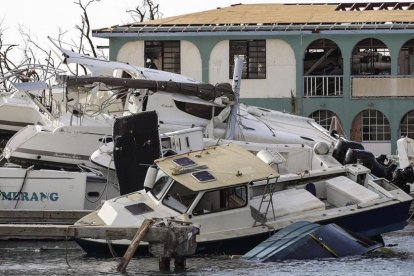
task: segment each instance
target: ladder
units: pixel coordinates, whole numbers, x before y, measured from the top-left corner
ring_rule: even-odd
[[[273,178],[276,180],[273,182],[271,182],[271,178],[267,177],[266,183],[261,200],[260,204],[259,205],[258,214],[262,219],[262,225],[268,219],[266,219],[270,208],[271,208],[273,215],[273,219],[275,220],[276,218],[274,208],[273,199],[273,195],[276,189],[276,183],[278,178]],[[256,219],[253,226],[256,226],[259,221],[257,220]]]

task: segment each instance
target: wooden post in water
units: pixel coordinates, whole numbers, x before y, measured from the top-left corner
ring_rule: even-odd
[[[177,257],[179,256],[175,257],[174,261],[175,269],[181,270],[186,268],[186,258],[184,257]]]
[[[154,220],[150,219],[145,219],[141,226],[138,230],[131,243],[121,260],[121,262],[118,267],[117,270],[119,272],[125,272],[126,268],[134,254],[139,245],[140,242],[144,237],[153,223],[154,223]]]
[[[170,271],[170,264],[171,258],[169,257],[159,257],[159,270],[162,271],[166,272]]]

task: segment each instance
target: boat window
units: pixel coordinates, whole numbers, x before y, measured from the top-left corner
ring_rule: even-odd
[[[151,192],[157,199],[161,199],[162,196],[165,192],[167,188],[172,181],[172,178],[171,178],[163,172],[164,171],[159,170],[153,187],[151,191]]]
[[[193,103],[185,102],[174,100],[175,104],[178,109],[187,113],[194,116],[205,119],[211,119],[212,117],[213,112],[214,112],[214,116],[216,116],[220,114],[220,113],[224,108],[225,107],[221,107],[209,105],[205,105]]]
[[[185,213],[192,203],[196,197],[198,193],[189,189],[178,182],[174,182],[168,192],[165,196],[163,200],[163,204],[181,213]]]
[[[201,215],[215,212],[219,212],[232,209],[239,208],[246,206],[247,202],[247,191],[246,186],[240,186],[238,187],[234,187],[206,192],[202,197],[193,211],[193,215]]]

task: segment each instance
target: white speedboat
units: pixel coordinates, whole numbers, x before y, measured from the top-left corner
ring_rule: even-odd
[[[102,144],[106,137],[111,137],[112,133],[112,120],[105,121],[101,120],[94,120],[89,125],[85,119],[83,125],[79,126],[64,126],[55,127],[35,125],[25,127],[15,134],[7,143],[3,151],[3,155],[9,162],[19,164],[25,167],[35,165],[40,168],[78,170],[78,165],[82,164],[89,166],[94,166],[88,159],[94,150]]]
[[[304,175],[288,174],[283,178],[276,170],[248,151],[234,144],[209,147],[200,151],[166,157],[155,161],[155,166],[149,169],[144,184],[145,189],[118,197],[107,201],[97,210],[79,220],[76,225],[131,227],[137,227],[147,218],[173,218],[178,220],[189,221],[200,225],[200,233],[197,237],[197,253],[216,253],[243,254],[265,239],[272,233],[294,222],[303,220],[325,224],[333,222],[346,229],[368,237],[378,236],[386,232],[402,229],[407,223],[408,212],[412,198],[397,187],[382,179],[371,179],[367,177],[369,170],[358,164],[345,166],[341,169],[334,167],[335,173],[328,178],[322,178],[315,174],[305,180]],[[100,254],[109,253],[109,248],[122,255],[131,242],[127,240],[113,240],[109,242],[104,240],[78,239],[78,244],[89,254]],[[144,244],[139,248],[138,253],[146,253],[146,248]]]

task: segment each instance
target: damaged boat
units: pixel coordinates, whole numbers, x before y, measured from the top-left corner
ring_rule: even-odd
[[[200,234],[197,238],[197,252],[201,254],[210,253],[244,254],[273,233],[297,221],[307,221],[324,224],[334,223],[358,234],[371,237],[404,228],[412,198],[394,185],[383,179],[371,179],[367,177],[370,171],[361,165],[348,165],[349,169],[335,167],[335,173],[326,178],[313,175],[305,180],[301,175],[287,174],[284,180],[278,171],[257,156],[235,144],[228,144],[210,147],[199,151],[165,157],[155,161],[154,166],[150,167],[143,183],[144,189],[106,201],[99,209],[79,220],[75,225],[106,226],[139,226],[145,218],[155,217],[159,218],[168,217],[184,221],[189,221],[201,225]],[[109,254],[110,249],[118,254],[123,254],[130,243],[130,240],[107,240],[78,239],[78,243],[88,254]],[[147,253],[145,244],[138,249],[138,253]]]
[[[204,136],[209,138],[239,140],[253,142],[268,143],[301,144],[312,146],[321,140],[331,146],[337,140],[311,118],[302,117],[258,107],[246,106],[238,103],[235,99],[235,93],[229,84],[220,84],[215,86],[199,82],[180,75],[151,69],[136,67],[125,63],[104,61],[80,55],[63,49],[67,62],[74,62],[87,66],[93,74],[87,77],[67,77],[67,87],[74,87],[87,86],[90,90],[102,85],[125,97],[125,104],[129,114],[155,110],[158,114],[161,133],[176,131],[196,127],[202,127]],[[91,165],[87,159],[96,149],[110,139],[111,126],[98,128],[64,126],[57,128],[35,127],[28,127],[14,136],[6,146],[4,155],[9,161],[25,166],[36,164],[40,167],[74,169],[81,163]],[[235,108],[239,109],[234,116],[230,116]],[[230,121],[234,121],[233,130],[230,129]],[[107,120],[106,124],[112,125],[113,121]],[[82,139],[89,142],[83,144]]]
[[[333,223],[325,225],[303,221],[299,221],[284,228],[270,237],[242,256],[242,259],[261,262],[267,262],[280,261],[294,259],[310,259],[337,258],[350,256],[361,255],[368,253],[382,247],[382,244],[357,235],[346,230]]]

